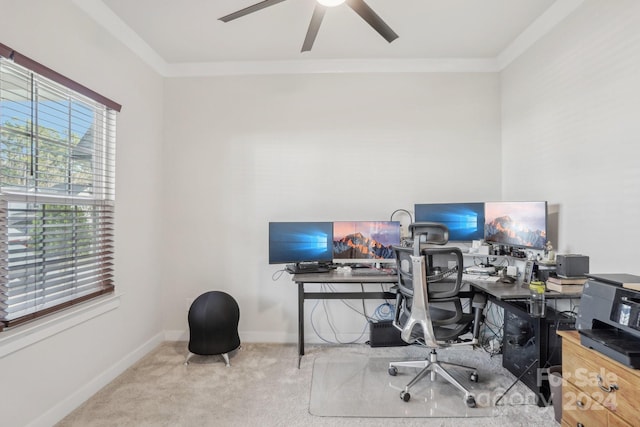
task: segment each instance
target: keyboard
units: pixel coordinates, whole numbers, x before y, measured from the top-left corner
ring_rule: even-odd
[[[494,283],[501,279],[497,276],[491,276],[487,275],[475,274],[464,273],[463,276],[463,280],[474,281],[490,282]]]
[[[488,274],[495,273],[496,271],[495,267],[491,266],[485,267],[475,266],[471,266],[466,268],[466,272],[473,275],[476,274]]]
[[[384,276],[391,275],[391,273],[387,271],[375,269],[373,268],[354,268],[356,269],[352,269],[350,274],[353,276]]]

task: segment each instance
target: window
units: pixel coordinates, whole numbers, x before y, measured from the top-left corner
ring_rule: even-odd
[[[115,117],[120,106],[39,64],[0,44],[0,330],[113,291],[113,245],[115,142]]]

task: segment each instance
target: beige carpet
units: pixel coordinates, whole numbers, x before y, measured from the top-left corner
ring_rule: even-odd
[[[57,426],[331,426],[369,426],[373,427],[404,426],[525,426],[530,427],[555,425],[552,408],[539,408],[516,399],[504,399],[505,413],[496,417],[480,418],[389,418],[316,416],[310,413],[310,397],[314,360],[321,357],[337,360],[348,358],[403,358],[420,349],[403,347],[393,348],[371,348],[366,345],[307,345],[300,369],[297,368],[296,345],[263,344],[246,344],[231,357],[231,367],[225,367],[221,357],[194,357],[188,367],[183,364],[187,351],[185,342],[167,342],[157,348],[61,421]],[[476,357],[489,359],[488,355],[479,350]],[[360,395],[367,396],[366,390],[362,390]]]

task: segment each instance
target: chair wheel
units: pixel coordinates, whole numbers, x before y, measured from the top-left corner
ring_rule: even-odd
[[[470,381],[477,383],[479,379],[478,373],[476,372],[472,372],[470,375]]]
[[[404,402],[408,402],[409,401],[411,397],[409,392],[403,391],[400,393],[400,397]]]
[[[388,372],[390,376],[396,376],[398,371],[397,372],[397,368],[394,366],[390,367],[389,366]]]
[[[466,399],[465,404],[466,402],[467,407],[471,408],[475,408],[476,406],[476,402],[474,397],[472,396],[468,396]]]

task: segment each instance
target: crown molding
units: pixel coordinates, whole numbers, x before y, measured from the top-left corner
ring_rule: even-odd
[[[163,77],[193,77],[235,75],[304,74],[337,73],[415,73],[438,72],[500,72],[505,68],[580,6],[585,0],[558,0],[511,43],[497,57],[479,58],[432,58],[342,59],[314,60],[244,61],[192,63],[168,63],[134,31],[100,0],[72,0],[76,5]]]
[[[451,72],[498,72],[496,60],[492,58],[477,58],[473,59],[461,58],[443,58],[441,59],[363,59],[303,60],[261,61],[248,61],[170,64],[167,68],[167,73],[164,77],[192,77],[234,75],[303,74],[358,73],[402,73]]]

